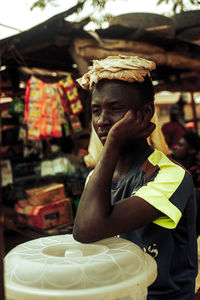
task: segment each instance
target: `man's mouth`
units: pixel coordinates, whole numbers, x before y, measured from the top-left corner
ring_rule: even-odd
[[[108,132],[100,132],[98,135],[101,141],[105,141],[107,138]]]

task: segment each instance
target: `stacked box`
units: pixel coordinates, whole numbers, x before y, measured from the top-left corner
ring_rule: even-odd
[[[73,222],[73,217],[72,204],[70,199],[64,198],[66,199],[64,199],[43,205],[34,206],[27,203],[27,200],[22,200],[15,204],[15,209],[18,215],[18,218],[19,222],[35,227],[42,229],[46,229],[54,227],[63,224],[72,224]]]
[[[61,200],[66,198],[64,184],[62,184],[52,183],[52,184],[41,187],[28,190],[26,190],[26,193],[28,197],[28,200],[29,204],[35,206],[42,205],[56,201]]]

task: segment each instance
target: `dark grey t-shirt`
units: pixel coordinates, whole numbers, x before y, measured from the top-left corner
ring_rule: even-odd
[[[158,275],[156,281],[148,288],[148,300],[162,300],[166,299],[175,300],[194,300],[195,282],[198,267],[196,229],[195,231],[196,206],[193,182],[190,174],[181,167],[170,160],[162,152],[152,149],[150,146],[147,151],[120,182],[112,184],[112,204],[132,195],[136,195],[144,199],[163,213],[163,216],[152,223],[134,231],[122,234],[121,237],[129,240],[135,243],[155,258],[158,268]]]

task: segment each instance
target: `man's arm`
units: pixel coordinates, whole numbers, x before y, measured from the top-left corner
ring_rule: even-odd
[[[111,186],[113,176],[120,152],[119,141],[126,140],[124,132],[128,132],[130,135],[130,122],[125,123],[123,119],[117,123],[123,122],[123,124],[119,124],[111,129],[104,146],[98,162],[83,192],[78,208],[73,231],[74,238],[82,242],[93,242],[105,238],[133,230],[138,228],[154,220],[162,214],[152,206],[142,199],[138,197],[132,197],[121,200],[119,203],[113,206],[111,204]],[[138,132],[137,137],[143,135],[147,135],[153,130],[152,125],[143,125],[142,131],[140,127],[142,123],[138,121]],[[137,132],[135,123],[134,129],[134,133]],[[134,120],[130,120],[132,125],[133,121]],[[118,129],[120,125],[121,131]]]
[[[92,242],[126,232],[136,229],[151,222],[159,217],[161,213],[148,203],[139,197],[132,197],[124,199],[113,206],[111,206],[111,185],[113,172],[115,167],[117,154],[115,150],[109,151],[109,144],[105,145],[100,159],[83,192],[78,208],[73,231],[74,238],[81,242],[87,243]],[[110,155],[112,155],[112,160],[110,159]]]

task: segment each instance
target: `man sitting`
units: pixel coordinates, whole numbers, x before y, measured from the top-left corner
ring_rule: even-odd
[[[156,127],[151,121],[154,114],[154,93],[151,78],[149,72],[156,67],[153,62],[137,57],[116,56],[107,58],[103,60],[94,62],[93,69],[84,75],[79,81],[80,85],[85,89],[90,88],[92,92],[92,100],[91,105],[93,126],[103,145],[99,160],[93,171],[89,176],[78,207],[73,232],[74,238],[81,242],[88,243],[118,235],[135,243],[155,258],[158,268],[158,275],[156,281],[148,288],[148,300],[162,300],[166,299],[175,300],[190,300],[194,299],[195,281],[197,273],[197,252],[195,222],[196,211],[193,181],[191,176],[185,169],[173,162],[160,151],[148,145],[147,138]]]

